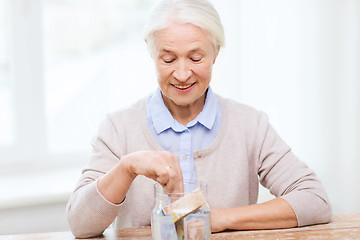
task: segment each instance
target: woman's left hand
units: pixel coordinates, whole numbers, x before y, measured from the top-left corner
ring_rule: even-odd
[[[214,232],[220,232],[226,230],[226,216],[225,209],[219,208],[211,208],[211,231]]]

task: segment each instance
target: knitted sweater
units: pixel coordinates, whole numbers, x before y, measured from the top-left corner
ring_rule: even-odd
[[[273,194],[286,200],[295,212],[299,226],[329,222],[331,218],[331,207],[327,196],[320,181],[310,169],[294,155],[290,149],[271,127],[265,114],[231,100],[219,97],[222,114],[222,121],[218,135],[212,145],[206,149],[194,152],[194,157],[198,180],[207,183],[207,199],[210,206],[222,208],[229,208],[248,205],[257,203],[259,182]],[[154,181],[143,176],[137,176],[131,185],[124,201],[120,205],[113,204],[105,199],[99,192],[97,188],[97,180],[117,164],[124,155],[141,150],[163,150],[157,143],[152,136],[146,120],[146,99],[143,99],[126,109],[108,115],[101,125],[97,136],[92,143],[93,150],[90,161],[83,173],[68,203],[67,210],[68,223],[75,237],[88,237],[101,234],[116,218],[117,227],[130,227],[150,225],[151,210],[154,204]]]

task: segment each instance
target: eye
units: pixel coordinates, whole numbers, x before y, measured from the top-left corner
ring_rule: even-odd
[[[161,57],[165,64],[166,63],[168,64],[174,62],[176,58],[174,55],[170,54],[166,54]]]
[[[201,58],[192,58],[190,59],[194,62],[199,62],[203,59]]]
[[[193,55],[189,58],[194,62],[200,62],[202,60],[203,56],[199,54],[194,54],[196,55]]]
[[[176,60],[174,59],[164,59],[162,60],[166,63],[171,63]]]

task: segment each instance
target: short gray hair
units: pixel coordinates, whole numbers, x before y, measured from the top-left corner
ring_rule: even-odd
[[[217,52],[225,44],[224,29],[217,11],[209,1],[205,0],[161,0],[158,4],[154,6],[144,27],[144,37],[151,55],[154,51],[153,46],[155,32],[163,29],[174,23],[184,24],[189,23],[202,29],[209,33],[213,37],[214,46]]]

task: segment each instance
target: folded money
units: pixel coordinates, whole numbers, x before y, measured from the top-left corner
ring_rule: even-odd
[[[194,211],[198,209],[204,204],[206,203],[206,201],[204,197],[199,188],[198,188],[193,191],[188,193],[187,193],[182,197],[171,204],[167,206],[162,209],[165,215],[172,215],[174,218],[174,222]]]
[[[152,222],[152,227],[151,227],[153,239],[160,240],[178,240],[177,233],[173,220],[172,216],[153,215],[151,220]]]

